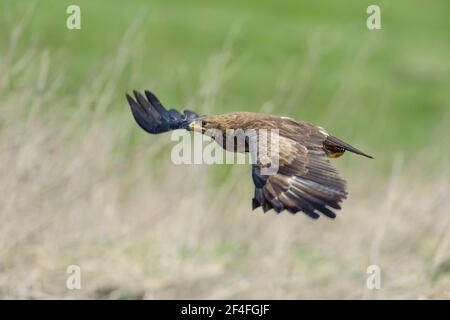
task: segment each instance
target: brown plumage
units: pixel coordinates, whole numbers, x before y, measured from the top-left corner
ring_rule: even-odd
[[[267,130],[273,134],[267,142],[268,151],[275,147],[275,140],[278,146],[278,164],[269,154],[256,154],[252,152],[252,157],[256,158],[252,167],[252,176],[255,187],[255,191],[252,203],[253,210],[261,206],[264,212],[273,209],[277,212],[286,210],[292,213],[303,212],[312,218],[317,219],[321,213],[331,218],[335,217],[334,209],[340,209],[340,203],[347,197],[346,183],[331,164],[328,158],[340,157],[346,150],[372,159],[372,157],[342,141],[330,135],[323,129],[312,124],[285,117],[246,112],[236,112],[219,115],[199,116],[190,111],[186,111],[182,114],[175,110],[167,111],[153,94],[148,91],[145,92],[147,99],[135,91],[135,99],[127,95],[132,112],[138,124],[145,130],[151,133],[160,133],[175,129],[183,129],[200,132],[215,137],[223,135],[223,141],[217,141],[227,150],[237,152],[251,152],[252,138],[258,143],[263,140],[259,132]],[[245,145],[238,145],[236,136],[229,139],[226,131],[235,130],[235,132],[256,132],[255,136],[246,136]],[[267,175],[263,172],[266,167],[275,167],[274,174]]]

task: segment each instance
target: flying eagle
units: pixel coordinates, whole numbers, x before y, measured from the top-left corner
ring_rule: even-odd
[[[319,212],[330,218],[335,218],[335,213],[331,210],[340,208],[340,202],[347,197],[346,183],[331,164],[328,158],[336,158],[349,151],[369,158],[373,158],[339,139],[328,134],[323,128],[304,122],[285,117],[246,112],[235,112],[218,115],[199,116],[191,111],[185,110],[181,113],[174,109],[167,110],[153,93],[145,90],[145,96],[134,90],[134,98],[127,94],[126,96],[135,120],[141,128],[152,134],[157,134],[177,129],[200,132],[204,134],[211,129],[221,132],[224,136],[228,129],[253,129],[258,130],[262,129],[271,130],[276,129],[278,141],[279,156],[277,166],[277,171],[270,175],[262,174],[263,168],[267,166],[271,158],[265,158],[266,162],[257,160],[252,166],[252,176],[255,187],[255,192],[252,201],[253,210],[261,206],[264,212],[273,209],[278,213],[285,210],[295,214],[300,211],[315,219],[319,218]],[[245,149],[238,151],[233,143],[223,143],[222,147],[227,150],[237,152],[249,152],[247,139]]]

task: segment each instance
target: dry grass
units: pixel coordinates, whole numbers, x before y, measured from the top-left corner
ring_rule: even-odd
[[[127,62],[127,54],[124,45],[95,77],[88,79],[85,86],[71,96],[57,94],[63,79],[56,75],[51,76],[49,52],[27,53],[14,59],[2,61],[0,90],[0,298],[357,298],[450,298],[450,231],[448,170],[436,177],[419,173],[414,165],[404,165],[404,155],[394,157],[391,176],[345,174],[351,182],[351,195],[336,220],[311,221],[305,216],[265,214],[249,211],[252,189],[249,167],[236,166],[220,186],[211,187],[208,175],[215,168],[175,166],[170,163],[168,151],[165,159],[155,160],[155,154],[166,147],[167,136],[142,139],[124,155],[116,146],[126,143],[131,131],[137,130],[126,109],[117,116],[107,110],[111,105],[124,103],[113,101],[114,82]],[[378,264],[382,271],[382,290],[374,291],[365,290],[366,269],[369,264]],[[82,272],[82,290],[66,290],[66,267],[72,264],[80,265]],[[214,86],[199,93],[202,108],[206,110],[221,86],[217,78]],[[217,75],[227,67],[220,55],[208,64]],[[12,38],[11,51],[16,40]]]

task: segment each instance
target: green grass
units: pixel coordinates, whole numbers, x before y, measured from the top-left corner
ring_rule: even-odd
[[[1,1],[0,37],[7,40],[13,27],[34,2],[34,8],[30,22],[24,30],[26,40],[19,44],[25,50],[36,37],[38,50],[49,49],[53,56],[52,69],[64,70],[67,77],[62,94],[70,95],[101,67],[106,58],[114,54],[122,36],[134,21],[139,21],[132,43],[127,44],[133,60],[125,69],[114,94],[114,109],[125,112],[124,93],[136,89],[152,88],[167,105],[181,107],[198,94],[201,78],[209,60],[237,30],[232,46],[231,66],[235,68],[223,85],[212,108],[200,111],[207,113],[217,113],[236,110],[259,111],[266,102],[273,101],[273,113],[284,114],[324,125],[330,131],[379,156],[390,158],[395,150],[409,151],[420,148],[436,137],[432,128],[441,125],[448,113],[450,102],[448,90],[450,83],[449,2],[444,0],[426,4],[421,1],[380,1],[383,30],[370,32],[365,26],[366,10],[371,1],[284,1],[279,3],[271,1],[142,1],[75,1],[82,9],[82,30],[70,31],[65,28],[66,7],[74,1],[47,0],[43,1]],[[4,44],[0,44],[1,52],[5,51]]]

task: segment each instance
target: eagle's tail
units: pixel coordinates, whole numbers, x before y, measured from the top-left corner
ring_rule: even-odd
[[[345,142],[335,137],[329,135],[323,143],[324,145],[324,149],[328,156],[334,158],[341,156],[345,151],[348,151],[373,159],[373,157],[348,144]]]
[[[189,123],[190,122],[198,117],[195,113],[189,110],[185,110],[181,113],[174,109],[167,110],[164,107],[155,95],[149,91],[145,91],[145,97],[137,91],[133,91],[135,99],[133,99],[130,95],[126,94],[127,100],[131,108],[132,113],[136,121],[141,128],[150,133],[155,134],[177,129],[186,129]]]

